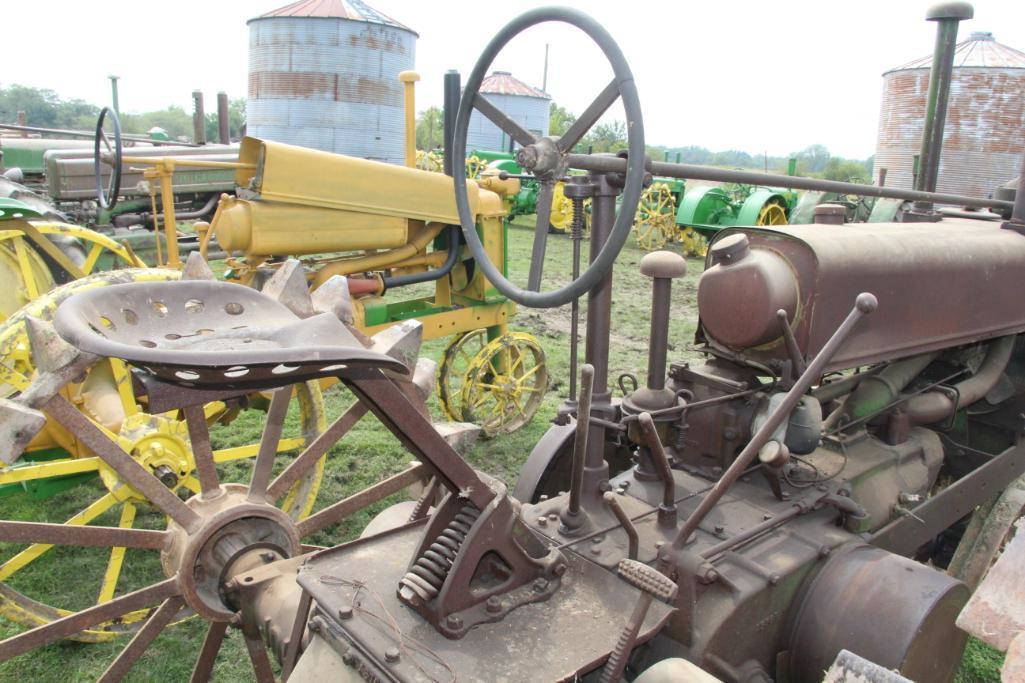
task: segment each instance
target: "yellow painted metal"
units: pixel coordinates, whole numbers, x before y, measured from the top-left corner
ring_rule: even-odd
[[[420,80],[420,76],[417,72],[407,70],[399,73],[398,78],[404,85],[405,145],[405,165],[410,168],[416,168],[416,125],[415,94],[415,83]]]
[[[126,547],[113,547],[111,553],[101,586],[100,592],[97,599],[97,603],[109,602],[113,598],[124,561]],[[119,522],[119,528],[133,528],[137,507],[129,502],[124,502]]]
[[[445,224],[433,223],[425,226],[417,226],[414,237],[395,249],[385,252],[329,261],[313,276],[312,283],[314,288],[319,286],[335,275],[347,275],[394,267],[420,253],[424,252],[428,246],[441,232],[445,228]]]
[[[633,227],[639,247],[647,252],[662,249],[668,242],[672,240],[676,231],[675,217],[676,211],[674,198],[668,186],[663,183],[655,183],[644,190],[639,203]]]
[[[784,225],[788,223],[785,207],[778,203],[772,202],[764,204],[759,213],[756,225]]]
[[[708,243],[706,238],[692,227],[687,226],[677,231],[677,238],[681,245],[685,255],[703,258],[707,252]]]
[[[374,249],[394,249],[408,244],[410,235],[410,221],[400,217],[378,216],[366,213],[265,201],[250,201],[228,196],[221,199],[219,212],[211,224],[219,246],[227,252],[240,251],[255,255],[298,255]]]
[[[490,304],[477,304],[472,307],[459,308],[434,314],[420,318],[423,323],[423,340],[442,338],[480,327],[490,327],[506,324],[516,309],[510,301]],[[391,327],[393,323],[387,323],[363,328],[365,334],[372,335]]]
[[[438,372],[438,387],[439,401],[449,420],[458,421],[463,420],[462,391],[469,371],[474,360],[488,343],[487,330],[483,327],[454,336],[446,348]]]
[[[240,163],[255,164],[255,169],[242,168],[235,174],[238,186],[256,192],[265,200],[398,217],[459,225],[451,179],[443,175],[420,170],[247,137],[243,139],[240,149]],[[470,183],[468,189],[470,209],[476,215],[480,203],[478,186]]]
[[[0,468],[0,485],[4,485],[54,477],[98,471],[101,463],[98,457],[86,457],[84,458],[69,458],[14,467],[13,466]]]
[[[557,182],[554,188],[553,195],[553,200],[550,215],[550,226],[559,231],[565,232],[570,228],[573,216],[573,212],[572,201],[565,196],[564,190],[565,184],[562,182]]]
[[[534,336],[524,333],[515,332],[504,334],[491,342],[476,355],[466,374],[461,397],[462,420],[478,424],[487,437],[512,432],[529,422],[539,408],[547,389],[548,375],[544,351]]]

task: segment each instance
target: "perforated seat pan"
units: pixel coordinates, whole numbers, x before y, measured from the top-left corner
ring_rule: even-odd
[[[178,385],[233,388],[281,386],[316,377],[333,376],[358,376],[371,367],[406,374],[406,366],[389,356],[366,349],[338,319],[328,312],[302,320],[283,305],[251,288],[231,283],[203,281],[170,281],[120,284],[96,288],[74,295],[61,304],[55,316],[55,329],[66,341],[84,351],[102,356],[119,358],[159,378]]]

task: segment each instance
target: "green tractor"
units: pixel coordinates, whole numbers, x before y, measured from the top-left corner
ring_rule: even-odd
[[[788,189],[744,185],[700,186],[685,193],[676,213],[676,224],[679,229],[679,239],[684,245],[686,252],[695,255],[703,255],[709,238],[721,229],[741,225],[787,225],[789,216],[797,204],[798,193]]]

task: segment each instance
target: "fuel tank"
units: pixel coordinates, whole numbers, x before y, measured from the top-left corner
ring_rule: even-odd
[[[1025,331],[1025,300],[1013,283],[1025,282],[1025,236],[1001,228],[999,223],[949,217],[937,223],[892,223],[733,228],[719,232],[709,250],[705,270],[698,284],[699,327],[697,339],[763,363],[788,359],[776,311],[784,309],[804,358],[814,357],[848,314],[859,292],[870,292],[878,298],[878,311],[863,319],[826,369],[839,370]]]

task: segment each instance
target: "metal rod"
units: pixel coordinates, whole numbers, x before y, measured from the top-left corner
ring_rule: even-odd
[[[61,135],[67,137],[75,137],[95,139],[95,132],[87,132],[64,129],[45,128],[21,125],[9,124],[0,124],[0,129],[7,130],[12,130],[24,132],[33,132],[44,134]],[[143,142],[158,146],[162,145],[166,146],[171,145],[175,146],[194,147],[199,146],[192,143],[188,143],[169,140],[155,140],[148,137],[135,135],[123,135],[121,139],[129,141]]]
[[[194,405],[183,408],[197,472],[201,488],[201,497],[206,498],[215,497],[220,492],[219,478],[216,470],[205,412],[203,407],[199,405]]]
[[[284,424],[292,394],[292,386],[287,386],[276,390],[272,396],[259,446],[258,454],[254,464],[249,488],[247,494],[248,500],[252,502],[262,502],[268,498],[267,491]]]
[[[577,410],[576,432],[573,449],[572,472],[568,507],[567,511],[569,516],[576,517],[580,512],[585,460],[588,442],[588,434],[590,427],[589,417],[590,413],[594,379],[594,366],[585,363],[581,369],[580,392]]]
[[[635,526],[618,501],[616,495],[609,490],[603,494],[603,499],[625,531],[628,539],[628,558],[636,560],[638,555],[639,547],[639,537]]]
[[[942,193],[926,192],[793,176],[717,168],[698,165],[652,162],[652,173],[657,176],[759,185],[768,185],[798,189],[908,200],[923,200],[942,204],[1003,209],[1012,209],[1013,203],[1008,201]],[[626,173],[626,160],[610,155],[596,155],[568,154],[569,166],[597,173]]]
[[[863,293],[857,297],[855,306],[777,407],[772,411],[759,429],[685,522],[673,542],[672,551],[678,551],[683,548],[690,536],[707,515],[712,510],[734,482],[740,477],[757,455],[761,448],[772,436],[775,431],[821,374],[824,367],[845,342],[861,318],[875,310],[878,304],[874,295]],[[663,554],[660,558],[663,564],[672,560]]]
[[[112,108],[116,115],[120,116],[118,89],[118,83],[119,77],[115,75],[109,75],[108,77],[111,83],[112,103]]]
[[[229,102],[226,92],[217,92],[217,112],[219,140],[220,144],[230,144],[230,138]]]
[[[788,313],[781,308],[777,313],[787,352],[793,366],[792,372],[795,377],[803,373],[806,368],[800,349],[788,320]]]
[[[197,144],[202,145],[206,144],[205,119],[203,96],[202,91],[196,90],[192,94],[194,105],[193,121],[194,129],[194,140]]]
[[[659,510],[659,523],[667,525],[675,525],[676,519],[675,490],[675,480],[666,454],[661,442],[653,420],[650,414],[645,412],[639,415],[638,421],[645,439],[645,444],[649,452],[651,461],[663,482],[663,500]]]
[[[396,493],[429,475],[428,467],[423,464],[416,464],[401,472],[368,487],[342,500],[335,503],[300,521],[297,526],[301,537],[305,536],[338,523],[355,512]]]
[[[443,143],[446,153],[444,157],[443,166],[444,173],[450,177],[454,176],[455,160],[450,152],[455,130],[455,121],[461,97],[461,80],[459,72],[455,70],[449,70],[444,77],[443,110],[444,138]],[[463,164],[462,159],[458,163]]]
[[[649,353],[646,384],[648,389],[655,390],[661,390],[665,388],[665,380],[669,330],[668,325],[670,311],[672,279],[663,277],[654,277],[653,281],[652,306],[649,340]]]
[[[801,506],[795,505],[786,511],[761,522],[725,540],[702,551],[700,556],[706,559],[710,559],[774,528],[775,528],[809,510]]]
[[[915,190],[932,192],[936,189],[953,65],[959,21],[973,17],[973,9],[968,3],[947,3],[932,7],[927,14],[927,20],[939,22],[926,101],[926,107],[920,156],[921,165]],[[932,208],[930,201],[920,201],[917,208],[927,210]]]

